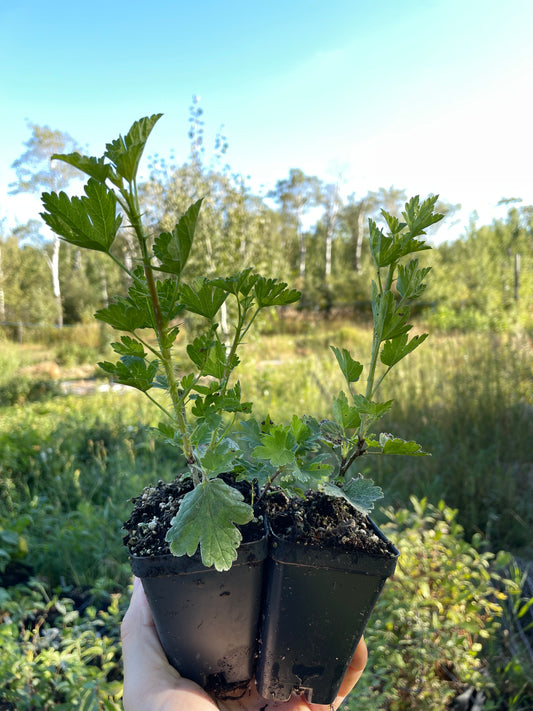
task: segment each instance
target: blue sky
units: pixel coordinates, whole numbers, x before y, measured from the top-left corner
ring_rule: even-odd
[[[520,197],[528,204],[533,204],[533,98],[533,0],[346,0],[196,1],[93,0],[89,2],[20,0],[0,6],[0,214],[10,226],[38,215],[39,201],[7,195],[7,185],[15,178],[9,166],[20,156],[29,135],[27,120],[69,133],[90,152],[100,156],[106,142],[127,131],[135,118],[163,111],[147,151],[167,156],[173,148],[178,160],[188,158],[188,111],[193,95],[199,95],[205,113],[207,149],[220,127],[229,140],[228,161],[234,170],[248,177],[254,190],[267,190],[293,166],[332,182],[340,176],[343,193],[362,197],[368,191],[392,185],[413,194],[439,193],[446,200],[464,205],[456,226],[441,234],[441,238],[458,236],[476,209],[482,223],[506,212],[495,205],[501,197]]]

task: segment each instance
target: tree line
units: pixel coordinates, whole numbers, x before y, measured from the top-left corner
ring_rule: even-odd
[[[155,155],[150,159],[147,178],[140,187],[146,211],[144,218],[153,235],[172,230],[180,215],[199,197],[204,198],[196,239],[197,246],[187,268],[193,272],[213,276],[252,266],[266,275],[279,277],[302,291],[301,308],[317,311],[327,317],[337,309],[354,309],[364,312],[369,303],[368,285],[374,274],[366,239],[369,217],[378,220],[382,208],[399,215],[408,196],[403,189],[383,188],[360,197],[353,194],[343,200],[339,184],[325,181],[294,168],[265,196],[254,195],[241,175],[233,173],[226,163],[227,140],[218,134],[211,158],[206,160],[203,113],[197,101],[192,102],[189,119],[190,155],[181,163]],[[533,208],[512,200],[506,218],[481,227],[472,223],[460,240],[439,243],[430,258],[434,269],[426,297],[432,316],[442,328],[504,328],[519,323],[529,328],[533,327]],[[127,290],[123,275],[98,252],[85,253],[47,234],[41,220],[33,219],[10,230],[0,230],[0,322],[63,325],[86,321],[95,310],[109,303],[109,295]],[[68,164],[50,160],[50,155],[81,150],[70,134],[29,123],[31,135],[25,145],[26,150],[12,165],[17,179],[11,186],[11,193],[35,193],[66,190],[78,176]],[[138,257],[130,233],[124,228],[116,245],[125,260],[133,266]],[[438,209],[450,218],[459,206],[440,201]]]

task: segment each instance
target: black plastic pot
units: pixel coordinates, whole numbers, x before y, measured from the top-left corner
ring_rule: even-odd
[[[308,702],[327,705],[334,701],[343,678],[387,577],[393,574],[399,553],[371,521],[375,534],[387,542],[391,556],[378,556],[359,551],[330,550],[285,540],[271,533],[269,561],[259,657],[256,670],[256,681],[259,693],[265,698],[286,701],[293,692],[306,694]]]
[[[169,661],[184,677],[194,680],[204,688],[215,693],[226,691],[249,681],[253,675],[259,627],[264,570],[268,548],[268,540],[266,535],[260,541],[241,544],[238,550],[238,557],[229,571],[220,572],[202,565],[199,554],[192,557],[162,556],[158,558],[130,557],[133,574],[140,577],[150,606],[160,640]]]

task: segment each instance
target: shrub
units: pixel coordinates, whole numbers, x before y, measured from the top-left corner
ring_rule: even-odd
[[[120,652],[118,630],[123,611],[120,607],[120,596],[113,596],[107,608],[99,611],[91,605],[81,615],[70,598],[49,595],[41,585],[34,581],[26,586],[20,586],[6,590],[0,587],[0,649],[0,707],[18,711],[41,710],[69,711],[74,708],[96,709],[110,711],[119,711],[122,690]]]
[[[484,662],[482,656],[483,642],[496,634],[501,609],[500,600],[506,597],[494,587],[489,564],[493,554],[480,552],[463,538],[463,530],[456,520],[457,512],[440,503],[437,507],[412,498],[412,510],[388,511],[389,523],[384,526],[384,531],[401,551],[396,574],[387,583],[366,631],[370,662],[347,707],[359,711],[406,711],[410,709],[444,709],[449,701],[467,686],[487,687],[488,681],[482,673]]]
[[[37,378],[32,378],[28,376],[17,376],[0,386],[0,407],[6,407],[16,405],[22,405],[28,402],[34,402],[43,401],[61,394],[61,389],[59,384],[55,381],[50,379]]]

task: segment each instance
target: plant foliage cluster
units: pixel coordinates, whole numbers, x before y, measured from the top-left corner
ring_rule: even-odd
[[[138,165],[148,138],[161,114],[137,120],[126,135],[108,144],[101,159],[75,153],[52,156],[90,176],[81,197],[68,197],[65,192],[42,193],[43,219],[58,237],[77,248],[104,253],[128,276],[128,292],[94,314],[97,319],[126,334],[111,345],[119,360],[102,362],[99,366],[117,382],[144,392],[166,417],[157,427],[164,440],[182,453],[194,488],[185,495],[166,537],[173,555],[194,555],[199,548],[204,564],[226,571],[235,559],[241,538],[239,527],[253,519],[253,506],[218,475],[231,471],[258,483],[266,491],[274,482],[301,496],[308,488],[321,488],[331,495],[343,496],[366,515],[382,493],[370,480],[349,477],[351,464],[364,453],[422,455],[421,446],[387,434],[375,439],[371,429],[389,410],[393,401],[377,402],[377,389],[390,370],[424,341],[427,334],[410,338],[410,306],[422,296],[429,267],[421,267],[414,255],[429,248],[423,237],[444,215],[435,212],[436,196],[421,202],[417,196],[406,203],[401,220],[382,210],[387,229],[386,233],[370,220],[370,248],[377,275],[371,294],[374,329],[371,357],[364,394],[353,390],[364,369],[346,349],[332,348],[347,384],[351,402],[342,390],[333,403],[333,421],[294,416],[289,426],[271,425],[268,418],[260,430],[256,420],[246,420],[239,431],[239,418],[250,413],[253,405],[242,400],[241,383],[232,376],[239,363],[239,349],[261,310],[295,304],[301,293],[276,279],[267,278],[248,268],[227,276],[186,276],[185,270],[193,247],[202,199],[190,205],[171,230],[150,237],[143,222],[137,182]],[[187,362],[177,364],[174,348],[185,313],[203,319],[198,335],[186,344]],[[131,268],[113,252],[113,246],[123,220],[137,243],[140,259]],[[331,465],[323,448],[337,456],[338,465]],[[250,450],[245,457],[238,439],[244,439]],[[151,393],[159,389],[164,394],[161,399]],[[334,484],[326,482],[328,474],[336,478]],[[378,379],[378,358],[383,369]]]

